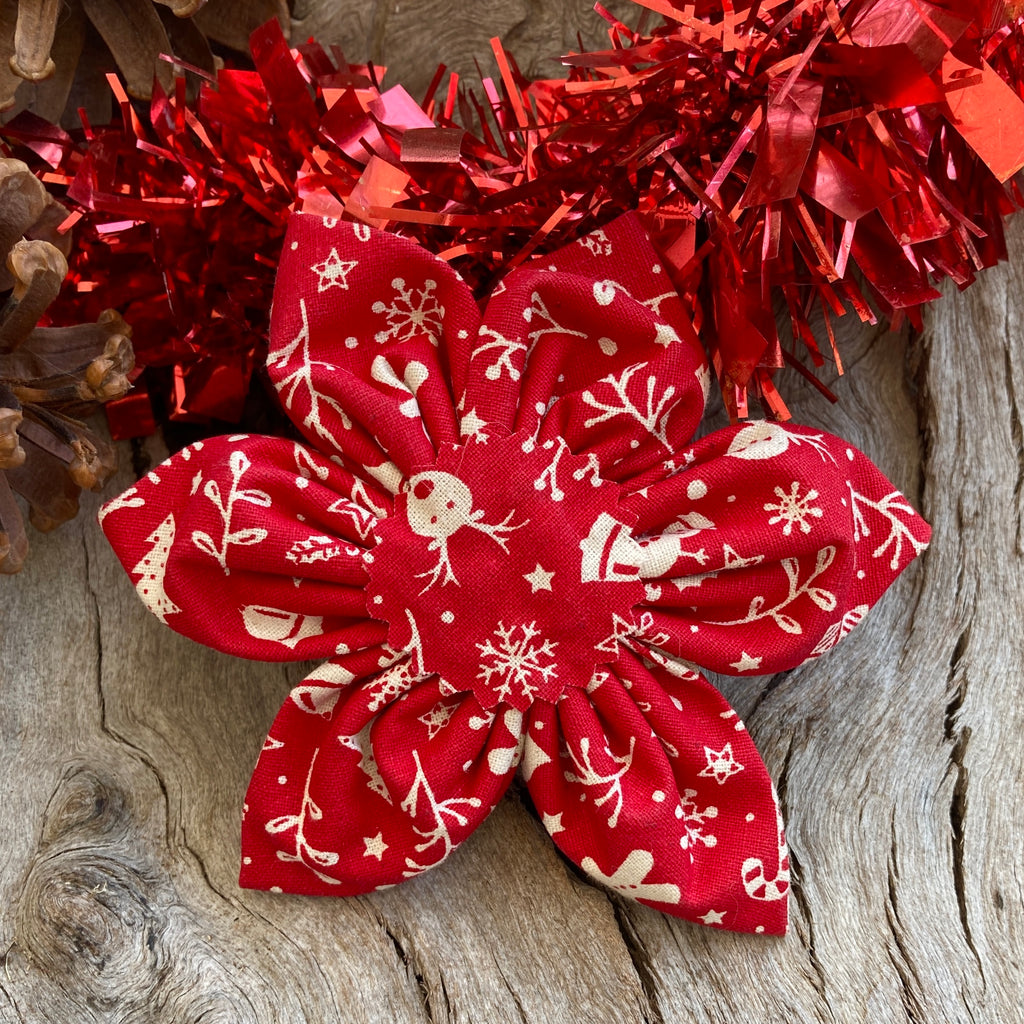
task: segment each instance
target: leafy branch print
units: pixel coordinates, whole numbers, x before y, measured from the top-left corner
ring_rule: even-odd
[[[286,407],[292,409],[297,391],[303,387],[307,393],[310,409],[302,421],[303,426],[312,427],[319,436],[332,444],[336,444],[335,438],[323,423],[320,415],[321,403],[336,412],[345,430],[352,428],[351,420],[337,401],[317,390],[312,377],[314,366],[333,373],[337,371],[337,367],[325,361],[311,359],[309,350],[310,334],[305,299],[299,299],[302,327],[290,343],[268,353],[267,366],[272,369],[285,369],[295,353],[301,349],[301,363],[296,369],[275,384]]]
[[[266,508],[271,506],[270,495],[261,490],[239,490],[240,479],[252,464],[243,452],[235,451],[230,455],[229,464],[232,475],[232,484],[226,500],[222,496],[220,489],[216,481],[212,479],[207,480],[203,488],[203,495],[216,506],[224,525],[219,544],[205,531],[195,530],[191,536],[192,542],[201,550],[217,560],[227,576],[231,573],[226,560],[230,545],[246,546],[260,543],[268,536],[267,529],[260,527],[233,528],[234,505],[239,501]]]
[[[758,595],[752,599],[746,616],[740,619],[709,622],[710,625],[735,626],[771,618],[781,630],[794,635],[802,634],[803,628],[799,621],[783,611],[804,594],[825,612],[833,611],[837,604],[837,598],[833,592],[814,585],[819,578],[833,563],[836,553],[836,547],[829,545],[817,552],[815,567],[806,580],[800,582],[800,561],[795,558],[785,558],[780,563],[788,578],[788,593],[785,599],[772,607],[766,608],[764,595]]]
[[[618,770],[603,774],[594,767],[590,754],[590,737],[584,736],[580,739],[578,755],[570,746],[566,747],[577,773],[564,771],[565,781],[589,787],[596,786],[607,786],[605,793],[594,800],[595,807],[600,807],[612,800],[616,801],[615,805],[607,821],[608,827],[614,829],[617,825],[623,802],[622,779],[632,766],[636,737],[630,737],[628,752],[616,756],[606,745],[605,752],[618,766]]]
[[[584,391],[582,396],[585,403],[599,413],[584,422],[584,428],[589,428],[622,415],[636,419],[666,450],[672,450],[667,435],[667,428],[669,416],[676,403],[671,401],[676,393],[675,385],[668,385],[658,398],[654,397],[657,379],[652,373],[646,379],[646,409],[641,409],[626,392],[632,378],[647,364],[638,363],[628,367],[617,378],[613,373],[599,382],[610,385],[618,402],[612,403],[600,400],[589,390]]]
[[[301,863],[311,871],[323,882],[334,885],[341,884],[338,880],[316,869],[333,867],[339,861],[339,853],[316,849],[307,842],[305,834],[305,827],[307,820],[320,821],[323,817],[322,809],[310,797],[310,783],[320,748],[314,751],[306,777],[301,807],[298,814],[280,816],[267,822],[264,829],[270,834],[279,834],[295,829],[295,853],[277,850],[278,860],[289,863]]]
[[[482,805],[478,797],[452,797],[438,802],[423,769],[418,751],[413,749],[412,754],[417,770],[410,791],[401,804],[401,809],[411,816],[416,816],[420,792],[428,803],[434,827],[423,830],[415,827],[415,832],[425,840],[415,845],[415,852],[421,853],[441,843],[441,855],[429,863],[421,863],[408,856],[405,864],[409,870],[403,872],[404,877],[411,877],[439,864],[447,858],[456,845],[451,836],[446,818],[464,828],[468,823],[468,817],[456,808],[460,806],[478,808]]]
[[[917,517],[915,511],[899,491],[894,491],[875,501],[856,491],[851,481],[847,481],[851,499],[851,507],[854,523],[854,538],[856,542],[872,534],[863,510],[870,509],[880,516],[889,524],[889,532],[886,538],[872,553],[872,558],[880,558],[891,546],[892,552],[890,567],[895,572],[898,568],[902,557],[904,541],[913,547],[913,558],[927,548],[927,542],[918,539],[902,516],[906,516],[913,522]]]
[[[512,339],[507,339],[499,332],[487,326],[480,326],[479,337],[488,337],[492,340],[479,345],[472,351],[471,360],[488,351],[497,350],[497,357],[485,368],[485,375],[488,380],[495,381],[499,379],[503,372],[507,372],[510,380],[514,382],[521,379],[521,369],[515,366],[512,357],[518,352],[528,352],[528,344]]]

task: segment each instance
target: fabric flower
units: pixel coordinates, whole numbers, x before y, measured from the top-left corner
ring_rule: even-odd
[[[696,667],[732,674],[779,672],[823,653],[846,634],[927,542],[929,528],[867,458],[828,433],[764,423],[737,426],[690,443],[703,411],[710,376],[701,347],[639,223],[630,216],[505,278],[481,310],[452,269],[406,240],[355,224],[297,214],[289,227],[275,297],[268,368],[286,410],[311,443],[239,435],[195,443],[103,508],[103,526],[143,600],[161,620],[187,636],[233,654],[268,660],[326,658],[286,700],[266,740],[246,798],[241,884],[308,894],[355,894],[396,884],[443,861],[488,815],[519,770],[544,825],[562,852],[595,880],[668,913],[734,930],[784,932],[789,863],[771,781],[741,721]]]

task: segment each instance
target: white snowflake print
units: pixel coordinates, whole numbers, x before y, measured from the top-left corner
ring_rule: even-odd
[[[359,768],[366,777],[367,788],[381,797],[389,804],[393,803],[392,797],[389,791],[378,766],[370,737],[372,722],[365,726],[356,734],[338,736],[338,741],[343,746],[360,754]]]
[[[445,311],[435,295],[436,281],[429,279],[425,280],[422,289],[406,285],[404,278],[394,278],[391,283],[395,293],[388,304],[379,300],[374,303],[372,309],[375,314],[387,316],[388,328],[375,333],[375,341],[382,344],[390,340],[401,342],[426,333],[436,346],[437,336],[441,330]]]
[[[333,287],[338,287],[344,290],[348,290],[347,275],[358,265],[358,261],[342,261],[336,248],[332,248],[326,259],[321,262],[310,267],[312,271],[319,275],[319,279],[317,287],[318,292],[323,292]]]
[[[717,751],[705,745],[704,752],[707,762],[706,767],[698,773],[700,777],[713,777],[719,785],[725,784],[727,779],[743,770],[744,766],[734,759],[731,743],[726,743],[722,749]]]
[[[782,532],[784,536],[790,536],[795,524],[803,534],[808,534],[813,526],[809,520],[823,518],[823,510],[810,504],[819,496],[815,489],[810,489],[801,497],[799,481],[793,481],[788,492],[778,486],[774,487],[774,493],[779,499],[778,503],[766,503],[763,507],[765,511],[777,513],[769,519],[769,525],[784,523]]]
[[[697,790],[685,789],[675,813],[684,830],[680,840],[680,845],[683,850],[692,850],[700,843],[709,848],[717,845],[717,836],[704,831],[707,821],[718,817],[718,808],[710,805],[701,810],[694,799],[697,794]]]
[[[542,684],[557,676],[556,663],[543,663],[543,659],[553,658],[557,642],[545,639],[539,644],[532,642],[540,636],[535,621],[529,625],[505,627],[500,620],[495,633],[497,645],[489,638],[485,643],[476,645],[481,654],[481,664],[478,676],[489,686],[499,680],[495,693],[500,701],[506,701],[513,692],[513,687],[518,687],[520,696],[532,701]],[[515,639],[515,634],[520,628],[523,634],[521,639]]]

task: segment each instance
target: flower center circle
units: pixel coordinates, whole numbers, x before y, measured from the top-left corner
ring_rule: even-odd
[[[377,545],[368,558],[368,613],[389,623],[389,644],[411,653],[415,673],[437,673],[454,691],[471,691],[485,708],[505,704],[523,711],[536,699],[554,702],[568,686],[586,687],[596,666],[616,659],[617,637],[632,627],[631,609],[644,598],[644,588],[639,577],[640,549],[631,536],[633,517],[619,506],[620,486],[600,478],[595,460],[573,455],[561,439],[538,445],[520,435],[502,439],[485,435],[462,446],[444,445],[435,465],[413,475],[396,498],[395,514],[376,526]]]

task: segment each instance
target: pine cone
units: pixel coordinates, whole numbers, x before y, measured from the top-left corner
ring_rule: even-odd
[[[0,272],[0,328],[0,573],[19,572],[29,547],[21,512],[12,492],[20,493],[30,505],[30,520],[37,529],[46,531],[75,516],[81,488],[97,490],[115,469],[114,451],[80,421],[104,402],[123,395],[130,387],[127,375],[134,363],[129,328],[115,310],[104,310],[96,323],[62,327],[38,327],[37,323],[59,291],[66,274],[70,237],[55,230],[67,214],[21,161],[0,158],[0,255],[5,263]]]
[[[0,112],[6,111],[5,119],[26,108],[49,122],[78,127],[78,108],[84,108],[92,124],[107,124],[111,115],[111,94],[105,75],[118,70],[131,97],[150,99],[154,75],[165,89],[171,88],[175,68],[159,56],[167,53],[212,73],[216,62],[207,40],[247,53],[249,33],[272,17],[278,17],[287,35],[290,22],[288,0],[52,0],[0,0]]]

